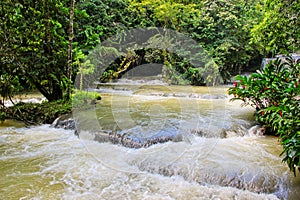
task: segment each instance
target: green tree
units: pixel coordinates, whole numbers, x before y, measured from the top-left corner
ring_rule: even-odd
[[[121,0],[91,0],[87,1],[83,0],[78,0],[76,5],[75,16],[74,32],[75,36],[74,41],[74,47],[79,49],[85,54],[92,50],[102,41],[110,37],[123,30],[127,30],[127,27],[132,23],[130,19],[130,13],[127,12],[127,1]]]
[[[198,40],[209,52],[219,66],[224,79],[228,79],[230,75],[241,73],[249,64],[253,55],[253,47],[249,46],[250,38],[249,30],[250,30],[253,19],[249,12],[252,8],[248,5],[255,2],[253,1],[250,2],[246,1],[219,0],[217,1],[203,1],[204,6],[199,23],[196,27],[197,29],[193,30],[195,36]]]
[[[70,14],[68,8],[66,7],[67,3],[59,0],[55,1],[9,1],[1,1],[0,5],[1,13],[0,38],[2,42],[1,49],[2,54],[1,59],[1,72],[17,76],[36,88],[50,101],[61,99],[64,97],[64,93],[69,83],[67,75],[67,57],[68,42],[67,37],[68,27],[68,21],[66,17]]]
[[[71,0],[70,11],[70,15],[69,32],[69,43],[68,58],[68,62],[67,77],[68,77],[70,82],[72,82],[73,72],[73,41],[74,33],[73,27],[75,3],[75,0]],[[69,100],[71,93],[71,87],[72,89],[71,83],[69,83],[67,89],[67,97]]]
[[[299,13],[300,7],[300,2],[292,0],[264,0],[264,3],[259,9],[263,10],[263,17],[259,23],[252,28],[251,32],[252,38],[251,40],[258,48],[262,54],[266,57],[270,57],[276,54],[286,54],[299,51],[300,43],[300,31],[299,33],[300,19]]]
[[[283,151],[280,155],[284,155],[283,162],[287,163],[290,169],[296,176],[296,169],[300,170],[300,119],[299,121],[300,113],[300,102],[299,98],[300,92],[300,60],[293,59],[290,57],[283,60],[278,59],[267,64],[263,70],[253,73],[250,77],[244,76],[237,76],[234,86],[229,89],[229,94],[233,94],[234,98],[231,100],[242,100],[244,105],[250,105],[256,108],[255,117],[258,122],[266,126],[270,132],[278,135],[283,147]]]
[[[180,1],[176,0],[166,1],[157,1],[143,0],[141,1],[131,0],[129,8],[133,13],[141,18],[141,26],[145,25],[143,19],[152,20],[156,26],[169,28],[187,34],[197,41],[215,60],[218,65],[224,79],[229,79],[231,74],[237,74],[244,70],[251,64],[258,66],[260,61],[257,62],[259,56],[254,45],[250,43],[251,36],[250,31],[257,20],[256,18],[260,18],[261,14],[255,5],[259,5],[260,0],[254,0],[246,1],[238,0],[196,1]]]

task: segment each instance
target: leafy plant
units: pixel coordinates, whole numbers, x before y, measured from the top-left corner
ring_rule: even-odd
[[[101,96],[96,92],[80,90],[74,90],[74,92],[72,96],[72,100],[73,108],[84,108],[90,106],[97,100],[101,100]]]
[[[229,94],[233,94],[235,96],[230,100],[241,100],[245,103],[241,105],[249,105],[256,108],[255,117],[258,122],[265,125],[270,131],[279,136],[279,138],[283,146],[283,152],[280,154],[284,156],[283,161],[287,163],[291,171],[296,175],[296,168],[300,169],[300,103],[299,99],[300,89],[300,60],[293,60],[291,56],[284,60],[279,58],[274,61],[271,61],[265,68],[254,73],[249,76],[237,76],[233,86],[229,90]]]
[[[72,105],[71,101],[59,100],[57,101],[50,101],[52,102],[45,101],[40,104],[38,103],[24,103],[20,102],[10,107],[1,107],[0,110],[0,120],[11,119],[15,119],[23,122],[27,125],[33,125],[45,123],[52,123],[56,118],[65,114],[70,114],[72,109]]]

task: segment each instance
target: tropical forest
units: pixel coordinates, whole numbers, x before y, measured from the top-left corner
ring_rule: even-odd
[[[225,199],[278,199],[297,200],[300,194],[300,1],[290,0],[89,0],[1,0],[0,6],[0,192],[3,199],[137,199]]]

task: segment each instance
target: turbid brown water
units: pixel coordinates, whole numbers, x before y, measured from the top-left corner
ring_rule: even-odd
[[[300,188],[300,177],[294,178],[285,164],[281,163],[280,153],[282,149],[276,137],[256,135],[255,123],[252,116],[253,112],[252,108],[241,108],[238,102],[230,102],[226,94],[226,88],[187,87],[181,86],[125,86],[112,86],[115,88],[101,87],[102,99],[96,107],[75,114],[80,121],[80,139],[74,135],[73,131],[51,128],[47,125],[28,128],[14,127],[15,123],[7,122],[1,125],[0,136],[0,191],[2,199],[148,199],[279,199],[298,199]],[[146,140],[152,137],[159,137],[163,135],[181,135],[180,140],[154,144],[146,148],[129,148],[119,144],[94,141],[94,130],[108,135],[110,131],[128,137],[136,141]]]

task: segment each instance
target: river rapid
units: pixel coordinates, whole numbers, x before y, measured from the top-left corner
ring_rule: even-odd
[[[255,123],[253,117],[253,109],[248,107],[240,107],[240,102],[230,102],[226,93],[227,87],[199,87],[155,85],[125,85],[119,84],[103,85],[94,91],[101,93],[102,100],[90,109],[81,112],[73,113],[79,124],[79,137],[75,136],[72,130],[56,129],[46,125],[25,128],[20,123],[8,121],[1,124],[0,131],[0,187],[1,199],[131,199],[160,200],[179,199],[187,200],[196,199],[256,199],[298,199],[300,195],[300,177],[295,178],[286,165],[282,163],[279,155],[282,149],[276,137],[270,136],[262,136],[259,128]],[[160,143],[154,143],[144,148],[130,148],[121,143],[112,144],[109,140],[94,140],[97,134],[111,134],[113,133],[138,143],[142,143],[166,136],[174,139]]]

